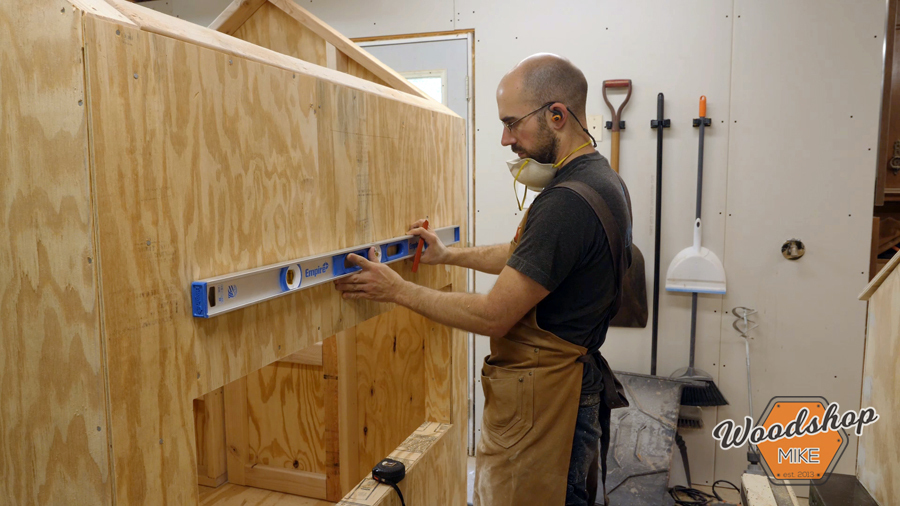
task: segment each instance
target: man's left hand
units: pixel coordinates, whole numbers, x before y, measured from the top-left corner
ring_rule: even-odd
[[[347,277],[334,281],[335,288],[342,292],[342,299],[365,299],[383,302],[395,302],[397,294],[405,282],[400,275],[388,266],[377,262],[373,262],[355,254],[347,255],[348,262],[361,267],[361,270]],[[375,258],[375,247],[369,249],[369,258]]]

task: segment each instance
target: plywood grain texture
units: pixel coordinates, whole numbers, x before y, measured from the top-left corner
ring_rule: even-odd
[[[82,52],[82,13],[67,2],[51,0],[44,2],[0,2],[0,198],[0,446],[0,502],[7,504],[111,504],[111,476],[108,455],[108,429],[100,328],[100,305],[91,204],[85,82]]]
[[[106,341],[110,356],[110,410],[115,413],[113,454],[118,473],[131,478],[117,482],[117,499],[124,504],[138,504],[147,496],[164,497],[175,504],[196,502],[196,487],[186,470],[194,467],[191,399],[387,310],[387,304],[343,303],[331,286],[322,286],[206,321],[190,317],[188,286],[193,280],[397,235],[417,216],[429,216],[437,224],[463,223],[465,206],[446,207],[424,176],[406,175],[431,166],[433,177],[447,182],[446,170],[456,175],[442,193],[460,196],[464,190],[464,157],[461,120],[303,74],[229,55],[176,39],[89,18],[85,22],[91,113],[94,118],[94,173],[102,278],[112,280],[101,296],[116,303],[105,306]],[[413,276],[406,264],[396,266],[403,276],[433,287],[449,283],[450,268],[429,268]],[[388,118],[402,118],[399,125],[383,122]]]
[[[135,26],[149,33],[154,33],[192,44],[290,71],[300,72],[338,85],[390,97],[395,100],[454,116],[454,113],[440,103],[417,93],[413,94],[360,79],[354,79],[345,73],[312,64],[192,23],[157,12],[126,0],[78,0],[80,4],[106,3],[112,6]]]
[[[194,400],[279,360],[391,309],[391,305],[342,300],[329,284],[209,320],[191,317],[189,285],[194,280],[400,235],[415,218],[426,216],[437,226],[465,224],[465,156],[463,120],[424,100],[133,6],[114,1],[78,0],[77,6],[57,2],[0,6],[2,57],[0,160],[5,168],[0,187],[0,405],[0,492],[17,504],[198,504]],[[392,266],[405,278],[433,288],[451,284],[455,269],[425,266],[415,275],[406,262]],[[312,453],[322,466],[324,450]]]
[[[349,59],[350,65],[337,67],[340,71],[418,97],[431,100],[426,94],[414,86],[396,72],[292,0],[268,0],[260,5],[258,1],[234,0],[216,19],[209,27],[224,33],[232,34],[240,39],[329,68],[337,68],[328,64],[325,49],[327,43]]]
[[[359,463],[361,470],[368,471],[381,459],[387,455],[425,420],[425,399],[428,387],[424,373],[425,346],[424,329],[420,318],[406,308],[399,308],[358,325],[356,332],[357,342],[358,408]]]
[[[324,388],[323,367],[277,362],[249,375],[247,383],[248,412],[250,429],[248,441],[250,463],[321,474],[325,473],[325,443]]]
[[[880,419],[864,429],[864,433],[859,439],[856,474],[863,485],[879,504],[892,504],[900,495],[900,455],[896,450],[900,444],[900,366],[900,270],[896,269],[896,263],[892,262],[875,277],[880,281],[878,288],[869,296],[866,345],[861,404],[862,408],[875,407]]]
[[[233,33],[235,37],[272,50],[321,66],[326,66],[325,40],[312,31],[297,22],[287,14],[267,1]]]

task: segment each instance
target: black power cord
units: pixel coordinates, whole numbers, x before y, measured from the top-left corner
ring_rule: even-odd
[[[399,496],[402,506],[406,505],[402,494],[397,484],[405,478],[406,471],[403,463],[394,459],[386,458],[379,462],[372,470],[372,475],[374,480],[380,483],[386,484],[392,487]]]
[[[732,483],[726,480],[716,480],[712,486],[712,494],[706,493],[697,489],[680,486],[676,486],[669,489],[669,494],[678,506],[685,506],[708,505],[715,500],[719,502],[724,502],[724,500],[716,491],[716,485],[720,483],[725,483],[740,493],[740,489]]]

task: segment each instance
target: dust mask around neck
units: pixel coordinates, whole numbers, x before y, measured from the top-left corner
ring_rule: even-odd
[[[591,143],[590,141],[574,150],[561,160],[554,164],[541,163],[529,158],[517,158],[507,161],[510,172],[514,179],[513,186],[519,210],[523,210],[526,195],[529,189],[535,192],[540,192],[549,184],[556,174],[559,167],[573,154]],[[515,186],[517,182],[523,184],[526,188],[522,201],[519,200],[518,193]]]

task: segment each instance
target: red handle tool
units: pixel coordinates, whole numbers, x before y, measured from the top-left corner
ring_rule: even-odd
[[[420,236],[414,259],[412,270],[413,274],[417,272],[421,256],[425,242],[423,238]],[[425,220],[422,226],[426,231],[428,228],[428,222],[429,221]]]

